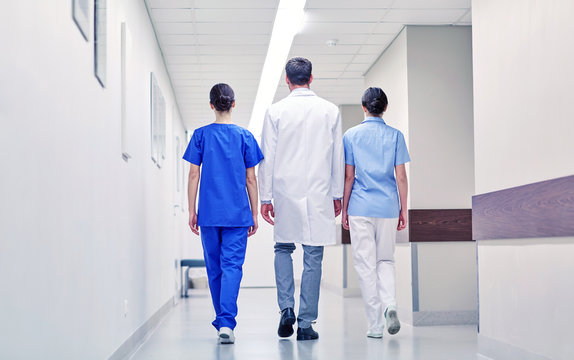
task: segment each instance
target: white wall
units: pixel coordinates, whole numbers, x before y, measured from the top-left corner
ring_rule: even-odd
[[[559,0],[544,2],[531,0],[473,1],[473,32],[476,186],[477,194],[574,174],[574,143],[571,138],[574,133],[574,109],[571,105],[572,84],[574,80],[574,49],[571,45],[574,29],[571,15],[574,11],[574,2],[567,0]],[[487,346],[480,349],[492,358],[504,358],[517,353],[556,359],[570,359],[573,353],[572,334],[574,292],[569,274],[574,273],[574,236],[550,239],[506,240],[480,241],[478,245],[480,313],[480,337]]]
[[[0,189],[0,286],[3,294],[0,298],[0,358],[104,359],[108,357],[141,325],[176,293],[177,274],[174,262],[183,255],[193,256],[185,242],[190,240],[185,228],[188,217],[180,211],[174,212],[175,159],[182,155],[174,153],[173,134],[185,138],[181,124],[172,124],[174,99],[143,1],[128,0],[121,2],[108,1],[107,56],[107,88],[102,88],[93,74],[93,40],[85,41],[72,19],[71,1],[47,2],[6,2],[0,15],[3,50],[0,60],[1,125],[0,140],[4,155]],[[156,74],[167,102],[167,157],[163,168],[159,170],[150,158],[149,74],[152,70]],[[131,158],[127,164],[121,157],[120,138],[120,26],[125,20],[131,32],[128,108]],[[129,313],[124,318],[124,300],[128,300]]]
[[[470,208],[474,187],[473,111],[471,28],[467,26],[409,26],[405,29],[407,34],[408,88],[408,113],[411,163],[410,168],[410,188],[411,206],[415,209],[437,209]]]
[[[476,193],[483,193],[563,176],[574,174],[574,142],[571,137],[574,132],[574,109],[572,105],[572,84],[574,80],[574,49],[571,45],[574,29],[571,15],[574,11],[574,2],[569,0],[537,1],[508,0],[504,1],[482,0],[473,2],[473,43],[475,78],[475,110]]]
[[[476,278],[477,271],[476,256],[476,247],[474,242],[450,242],[442,243],[417,243],[418,259],[419,311],[471,311],[475,313],[477,309]]]
[[[409,137],[409,111],[407,53],[407,32],[405,27],[393,42],[383,53],[368,71],[365,75],[365,88],[370,87],[380,87],[386,94],[389,102],[388,109],[384,114],[383,118],[387,124],[398,129],[404,134],[407,146],[410,144]]]

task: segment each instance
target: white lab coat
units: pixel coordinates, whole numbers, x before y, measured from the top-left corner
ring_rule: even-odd
[[[337,106],[317,96],[308,88],[298,88],[293,90],[289,96],[269,107],[264,120],[261,142],[262,151],[265,157],[259,166],[259,187],[261,201],[273,200],[275,217],[274,236],[276,242],[287,243],[298,243],[315,246],[335,244],[336,234],[333,198],[342,198],[344,182],[344,152],[342,138],[341,117]]]

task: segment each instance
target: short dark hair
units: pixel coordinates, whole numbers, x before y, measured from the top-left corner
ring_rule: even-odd
[[[375,115],[379,115],[383,113],[385,109],[388,104],[388,100],[386,95],[383,90],[377,87],[369,87],[364,93],[362,97],[362,105],[366,108],[368,112]]]
[[[307,85],[310,81],[312,70],[312,64],[308,59],[300,57],[295,57],[288,61],[285,67],[286,75],[291,83],[295,85]]]
[[[232,89],[228,84],[222,83],[218,83],[211,88],[210,95],[210,103],[214,106],[217,111],[229,111],[231,108],[234,101],[234,93]]]

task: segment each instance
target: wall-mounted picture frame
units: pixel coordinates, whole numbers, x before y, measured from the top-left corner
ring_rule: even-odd
[[[72,16],[73,20],[77,26],[85,40],[88,41],[90,34],[89,30],[90,28],[90,12],[91,14],[90,0],[72,0]]]
[[[120,85],[121,105],[120,110],[121,132],[121,155],[123,160],[127,162],[132,156],[132,148],[128,131],[130,128],[129,124],[128,103],[128,49],[130,48],[131,38],[128,28],[125,22],[121,22],[121,28],[120,41],[121,45],[120,64]]]
[[[156,165],[161,168],[165,158],[166,148],[165,150],[166,142],[166,108],[165,99],[153,71],[150,75],[150,107],[151,127],[150,125],[151,133],[151,158]]]
[[[107,13],[106,0],[94,0],[94,61],[95,75],[102,87],[106,87],[107,63]]]

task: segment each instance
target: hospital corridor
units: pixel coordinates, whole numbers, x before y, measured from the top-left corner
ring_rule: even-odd
[[[0,179],[0,360],[93,360],[379,360],[574,360],[574,111],[572,106],[574,75],[574,0],[86,0],[26,1],[4,0],[0,9],[0,141],[3,157]]]

